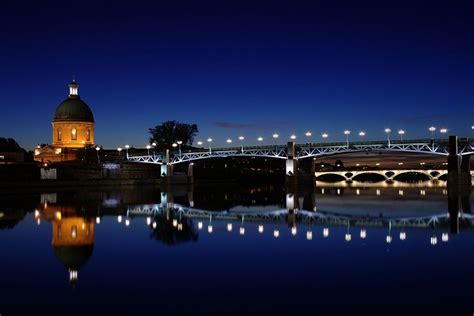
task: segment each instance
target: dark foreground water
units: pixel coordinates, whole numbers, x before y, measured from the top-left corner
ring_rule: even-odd
[[[195,314],[255,312],[259,314],[302,313],[308,309],[308,314],[361,311],[367,314],[414,314],[418,310],[470,316],[474,311],[474,220],[470,213],[472,199],[468,192],[448,204],[448,190],[442,185],[420,184],[349,187],[331,185],[288,191],[278,186],[239,187],[235,186],[199,187],[192,191],[182,187],[165,193],[154,187],[95,188],[39,192],[0,192],[0,312],[1,316],[21,314],[30,308],[37,312],[62,315],[94,313],[100,310],[117,313],[134,314],[149,311],[158,313],[170,310]]]

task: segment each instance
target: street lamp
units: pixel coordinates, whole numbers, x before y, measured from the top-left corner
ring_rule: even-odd
[[[432,126],[430,128],[429,126],[429,131],[430,131],[432,136],[432,140],[434,140],[434,132],[436,131],[436,127]]]
[[[179,155],[181,158],[181,146],[183,142],[180,140],[179,139],[176,143],[178,144],[179,151]]]
[[[125,146],[127,158],[128,160],[128,151],[130,147],[128,144],[126,145]]]
[[[359,134],[359,135],[361,138],[362,140],[364,136],[365,138],[366,133],[364,131],[360,131]]]
[[[279,136],[276,132],[275,134],[272,135],[273,139],[274,139],[275,147],[275,151],[277,151],[277,140]]]
[[[324,141],[325,142],[329,135],[327,134],[329,133],[324,133],[321,135]]]
[[[292,134],[290,137],[291,140],[295,140],[296,139],[296,135]]]
[[[263,141],[263,137],[259,137],[258,136],[257,141],[262,142]]]
[[[350,130],[346,130],[345,129],[344,134],[346,137],[346,143],[348,149],[349,147],[349,136],[351,132]]]
[[[398,133],[400,135],[400,139],[401,143],[403,140],[403,136],[405,133],[405,131],[403,130],[399,130]]]
[[[198,146],[202,146],[203,144],[203,142],[202,141],[198,141],[197,144]]]
[[[305,134],[305,135],[308,139],[309,150],[310,149],[311,151],[311,139],[312,133],[309,131],[308,130]]]
[[[244,149],[243,146],[243,142],[245,138],[244,136],[239,136],[238,139],[240,140],[241,146],[241,151],[243,154]]]
[[[448,132],[447,128],[441,128],[440,131],[441,134],[444,135]]]
[[[207,141],[209,144],[209,152],[211,155],[211,144],[213,140],[211,139],[213,138],[208,138]]]
[[[387,135],[387,139],[388,147],[390,147],[390,134],[392,130],[389,128],[385,128],[385,130],[384,130]]]
[[[121,153],[122,149],[121,147],[118,147],[117,150],[119,154],[119,157],[121,157]]]
[[[156,152],[155,154],[155,149],[157,145],[156,142],[154,142],[151,144],[153,148],[153,156],[155,156]]]
[[[147,145],[146,148],[148,152],[148,155],[150,155],[150,151],[151,147],[150,145]]]
[[[100,160],[99,151],[102,149],[98,146],[94,149],[96,149],[98,161],[98,164],[100,164]]]

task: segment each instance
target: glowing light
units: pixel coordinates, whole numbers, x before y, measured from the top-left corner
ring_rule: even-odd
[[[232,144],[232,139],[227,139],[226,142],[230,144],[231,142]]]
[[[130,225],[130,221],[131,220],[127,219],[125,221],[125,226],[129,227],[128,226]]]
[[[213,226],[212,225],[208,225],[208,233],[212,233],[213,231]]]
[[[259,225],[258,227],[258,231],[259,233],[263,233],[264,231],[264,226],[263,225]]]
[[[449,234],[447,233],[443,233],[442,236],[442,242],[448,242],[449,240]]]
[[[360,131],[359,134],[360,137],[363,137],[367,134],[363,131]]]
[[[426,194],[426,191],[422,189],[420,191],[420,195],[423,196],[427,195]]]
[[[296,135],[292,134],[290,137],[290,139],[295,140],[296,139]]]
[[[430,239],[430,243],[433,247],[434,246],[437,244],[437,238],[436,236],[432,236]]]
[[[244,227],[240,227],[239,233],[241,234],[239,235],[244,235],[245,233],[245,228]]]
[[[232,223],[228,223],[227,226],[227,231],[230,232],[232,231]]]
[[[309,131],[308,130],[305,134],[305,136],[310,137],[312,136],[312,133]]]
[[[404,195],[404,191],[403,190],[399,190],[398,192],[399,196],[403,196]]]
[[[399,130],[398,133],[400,135],[404,135],[405,133],[405,131],[403,130]]]
[[[203,227],[203,224],[200,220],[200,222],[198,222],[198,228],[200,231]]]
[[[406,232],[402,231],[401,233],[400,231],[400,236],[399,237],[401,241],[407,240],[406,239]]]
[[[149,217],[147,217],[146,221],[147,225],[150,225],[151,223],[151,218]]]
[[[100,151],[102,149],[98,146],[96,147],[95,148],[96,151]]]
[[[182,231],[183,227],[182,223],[179,223],[177,226],[177,230],[180,231]]]
[[[130,147],[130,145],[125,145],[125,148],[128,150]]]
[[[122,149],[121,147],[118,147],[117,150],[119,153],[123,150]]]
[[[152,226],[154,230],[157,226],[157,223],[155,222],[153,222]]]
[[[259,137],[256,139],[260,142],[263,141],[263,137]]]
[[[360,189],[356,189],[356,195],[360,195]]]
[[[177,142],[178,145],[181,145],[183,142],[179,140]]]
[[[101,221],[100,217],[96,217],[96,224],[100,224],[101,222]]]
[[[367,233],[365,229],[361,229],[360,233],[360,237],[361,239],[365,239],[367,235]]]
[[[306,239],[308,240],[312,240],[313,236],[313,235],[312,231],[307,231],[306,235]]]
[[[430,127],[429,128],[430,133],[431,132],[435,132],[436,131],[436,127],[432,126]]]
[[[385,133],[391,133],[392,130],[389,128],[385,128],[384,132],[385,130]]]
[[[380,189],[376,189],[376,195],[379,196],[381,195],[381,193]]]
[[[173,227],[176,227],[178,223],[177,220],[178,219],[173,219],[172,222]]]
[[[246,138],[244,136],[240,136],[238,137],[240,141],[242,141]]]
[[[278,238],[280,234],[278,230],[274,230],[273,235],[275,238]]]
[[[344,133],[344,135],[350,135],[351,131],[349,130],[345,130]]]
[[[448,129],[446,128],[441,128],[440,131],[440,133],[444,134],[448,132]]]
[[[71,236],[74,240],[77,236],[77,230],[76,226],[73,226],[71,232]]]
[[[203,144],[203,142],[202,141],[198,141],[197,144],[198,146],[199,144],[199,146]]]
[[[346,242],[350,242],[352,238],[350,233],[346,233],[345,236],[345,240]]]
[[[273,138],[276,139],[280,136],[279,135],[275,133],[275,134],[272,135]]]
[[[122,217],[120,214],[117,218],[118,223],[121,223],[122,221]]]
[[[392,236],[391,235],[387,235],[386,237],[386,241],[387,243],[391,243],[392,241]]]
[[[208,138],[207,141],[208,143],[209,141],[209,143],[213,141],[213,139],[212,138]]]
[[[327,238],[329,235],[329,228],[323,228],[323,237]]]
[[[177,143],[174,143],[172,145],[173,148],[175,148],[178,147],[178,144]],[[148,150],[149,148],[147,148]],[[148,146],[147,146],[148,147]]]
[[[60,221],[62,219],[62,215],[61,212],[57,211],[55,213],[55,218]]]
[[[328,133],[324,133],[321,135],[323,139],[329,138],[327,137],[329,136]]]
[[[297,233],[297,229],[296,226],[293,226],[291,229],[291,233],[294,237]]]

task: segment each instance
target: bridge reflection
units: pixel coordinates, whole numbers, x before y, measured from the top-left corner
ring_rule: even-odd
[[[345,243],[352,243],[370,238],[376,238],[388,244],[395,242],[417,242],[420,238],[409,238],[413,234],[423,234],[427,246],[450,241],[451,235],[470,230],[474,228],[474,217],[471,213],[471,188],[463,190],[453,190],[443,185],[412,184],[408,187],[391,187],[344,184],[338,186],[333,184],[322,187],[305,187],[287,191],[283,188],[274,186],[241,188],[199,187],[192,191],[186,189],[160,192],[157,188],[143,188],[139,190],[90,190],[41,194],[32,208],[34,221],[39,225],[46,221],[51,224],[52,247],[57,258],[66,267],[71,285],[77,282],[79,273],[93,255],[97,232],[118,233],[109,229],[116,226],[135,231],[145,231],[149,237],[165,245],[175,246],[185,243],[192,243],[224,234],[238,234],[248,240],[266,236],[276,241],[288,238],[311,240],[319,239]],[[13,229],[27,217],[28,207],[24,206],[25,212],[12,206],[25,203],[16,199],[5,204],[0,216],[0,229]]]

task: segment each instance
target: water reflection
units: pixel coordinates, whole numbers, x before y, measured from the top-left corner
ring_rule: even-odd
[[[202,233],[216,238],[222,234],[235,234],[246,238],[250,241],[268,236],[274,240],[293,238],[309,241],[320,240],[337,240],[342,243],[351,244],[378,238],[388,245],[397,242],[420,242],[418,238],[410,239],[411,235],[424,230],[427,234],[423,242],[427,247],[450,242],[450,234],[456,234],[463,230],[471,230],[474,225],[474,218],[471,214],[471,190],[451,192],[444,186],[420,184],[403,187],[336,185],[332,184],[324,187],[295,188],[289,192],[278,186],[235,188],[197,187],[193,192],[185,188],[162,192],[155,188],[104,190],[61,191],[35,194],[36,203],[31,197],[25,200],[20,196],[1,197],[5,208],[0,214],[0,229],[15,229],[31,211],[36,224],[50,223],[52,243],[55,256],[67,268],[69,280],[73,286],[78,281],[79,273],[94,253],[95,231],[100,231],[103,224],[124,226],[129,229],[139,226],[147,231],[147,236],[165,245],[174,246],[198,242]],[[383,237],[379,235],[379,230],[384,230]]]

